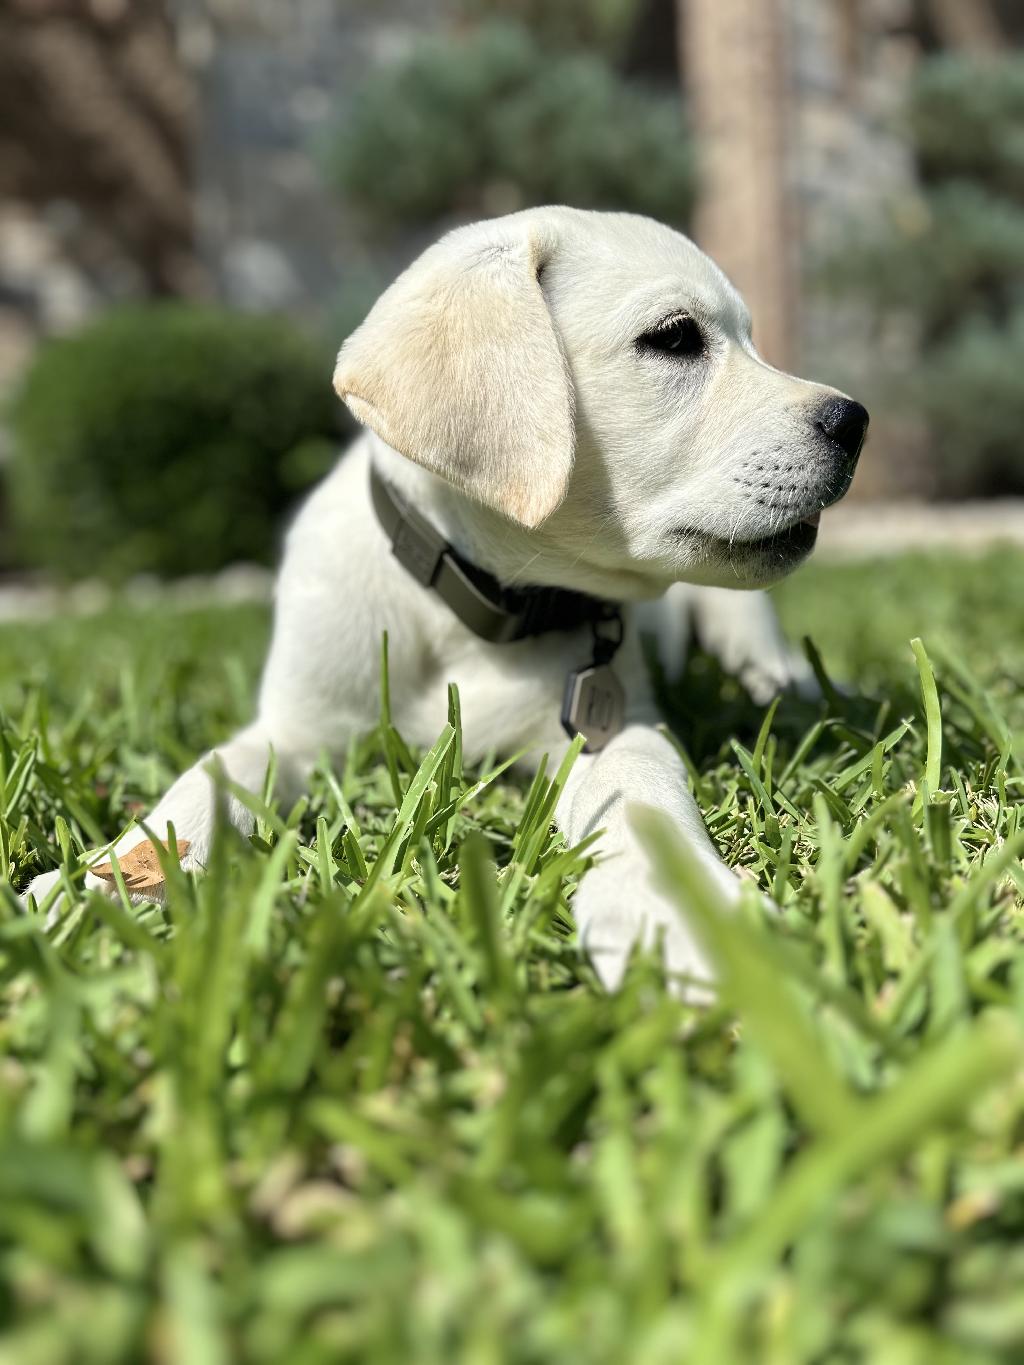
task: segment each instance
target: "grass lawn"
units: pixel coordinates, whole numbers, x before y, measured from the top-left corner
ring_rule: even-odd
[[[620,995],[604,996],[575,948],[567,901],[584,860],[550,832],[551,785],[462,770],[456,723],[419,767],[390,732],[371,736],[293,812],[264,808],[251,846],[225,838],[204,880],[173,876],[166,907],[135,907],[82,895],[53,930],[21,910],[9,887],[110,837],[203,748],[248,716],[268,624],[259,608],[69,620],[0,629],[0,1362],[67,1362],[533,1362],[692,1365],[1006,1365],[1024,1360],[1024,817],[1024,556],[1008,552],[977,560],[906,558],[870,567],[812,566],[777,593],[792,633],[812,635],[827,672],[845,686],[816,705],[785,698],[773,713],[754,708],[707,660],[695,659],[666,704],[692,760],[695,790],[717,845],[783,906],[767,923],[753,895],[738,921],[721,921],[695,890],[692,912],[720,962],[722,1003],[701,1012],[667,997],[654,961],[637,960]],[[680,886],[691,873],[654,829],[651,847]]]

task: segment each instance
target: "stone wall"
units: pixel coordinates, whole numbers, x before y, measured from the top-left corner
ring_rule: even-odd
[[[199,82],[202,136],[199,152],[200,229],[203,257],[226,300],[243,308],[285,308],[329,327],[334,302],[343,313],[345,286],[366,292],[367,254],[348,214],[326,185],[316,147],[338,118],[353,88],[374,64],[399,58],[422,33],[440,22],[441,5],[434,0],[348,0],[290,0],[221,0],[216,4],[179,0],[182,43]]]

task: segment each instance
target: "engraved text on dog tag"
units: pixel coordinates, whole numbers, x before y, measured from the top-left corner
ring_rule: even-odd
[[[585,752],[598,752],[623,728],[625,695],[622,685],[612,668],[605,664],[594,663],[573,671],[568,675],[561,716],[563,727],[572,738],[578,733],[586,738]]]

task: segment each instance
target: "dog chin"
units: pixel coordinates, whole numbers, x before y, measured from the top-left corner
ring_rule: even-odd
[[[694,553],[681,578],[698,584],[749,589],[766,587],[789,574],[809,557],[815,547],[818,533],[818,517],[810,517],[771,535],[731,540],[703,533],[695,537],[689,536]]]

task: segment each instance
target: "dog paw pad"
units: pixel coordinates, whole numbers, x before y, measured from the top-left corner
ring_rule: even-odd
[[[147,840],[117,856],[127,891],[143,895],[157,890],[164,885],[165,879],[160,863],[156,845],[151,841]],[[112,886],[116,883],[112,860],[90,867],[91,873]],[[178,839],[175,843],[179,860],[190,847],[190,840]],[[168,848],[166,841],[161,841],[162,848]]]

